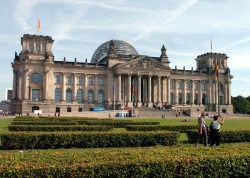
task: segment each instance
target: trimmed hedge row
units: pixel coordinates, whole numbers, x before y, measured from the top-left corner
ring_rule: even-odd
[[[125,121],[127,120],[119,120],[103,121],[100,120],[96,121],[88,121],[87,120],[86,125],[109,125],[114,127],[115,128],[125,128],[126,125],[158,125],[161,123],[157,122],[132,122],[131,120]],[[81,123],[81,121],[78,122]]]
[[[250,142],[250,131],[246,131],[239,130],[235,131],[221,131],[220,133],[221,139],[221,143],[229,143],[246,142]],[[185,132],[188,138],[188,142],[191,143],[195,143],[197,141],[198,135],[198,131],[196,130],[189,130]]]
[[[19,152],[0,152],[1,166],[0,177],[8,178],[19,177],[31,177],[42,178],[55,177],[59,178],[106,177],[116,177],[123,178],[132,177],[136,178],[147,177],[163,178],[172,177],[197,177],[201,178],[214,177],[235,177],[246,178],[250,177],[250,144],[230,145],[212,149],[202,147],[198,149],[193,147],[183,148],[161,147],[146,149],[107,149],[103,150],[99,149],[83,150],[58,150],[52,151],[48,150],[44,151],[38,150],[27,151]]]
[[[18,117],[14,118],[14,121],[68,121],[83,120],[97,120],[97,118],[79,117],[65,117],[67,116],[59,117],[41,117],[37,118],[39,117],[27,116],[16,116]],[[103,120],[105,120],[104,118]]]
[[[14,131],[18,132],[23,131],[42,131],[46,132],[61,131],[109,131],[113,129],[113,127],[111,126],[90,126],[72,125],[11,125],[9,126],[8,127],[9,131]]]
[[[1,138],[2,145],[3,149],[44,149],[67,148],[96,148],[119,147],[133,147],[150,146],[154,146],[158,144],[165,145],[173,145],[177,144],[180,133],[176,132],[162,131],[156,132],[137,132],[121,133],[99,132],[65,132],[52,132],[48,133],[36,132],[30,133],[24,132],[20,132],[3,134]]]
[[[161,125],[156,125],[158,126],[152,125],[126,125],[125,128],[129,131],[152,131],[163,130],[176,131],[181,133],[185,133],[188,130],[192,129],[196,129],[197,127],[197,125],[174,125],[176,126],[168,125],[169,126]]]
[[[12,125],[78,125],[77,121],[67,121],[63,122],[55,121],[15,121],[10,124]]]

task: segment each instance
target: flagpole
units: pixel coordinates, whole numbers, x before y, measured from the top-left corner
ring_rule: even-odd
[[[123,118],[125,113],[124,112],[124,80],[123,83]]]
[[[220,98],[219,93],[220,89],[219,84],[219,67],[217,62],[217,68],[218,66],[217,73],[217,78],[218,92],[218,118],[220,115]]]
[[[113,109],[114,109],[113,112],[113,117],[115,117],[115,81],[114,79],[113,88],[114,96]]]

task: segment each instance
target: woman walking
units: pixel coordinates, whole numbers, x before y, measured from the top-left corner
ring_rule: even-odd
[[[195,144],[195,147],[197,147],[199,143],[201,143],[203,137],[204,139],[204,146],[207,146],[208,142],[207,129],[206,124],[204,118],[206,117],[206,113],[204,112],[202,112],[198,118],[198,138]]]

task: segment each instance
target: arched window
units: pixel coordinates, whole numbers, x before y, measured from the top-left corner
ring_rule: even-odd
[[[202,104],[205,105],[206,103],[206,95],[204,94],[202,94]]]
[[[40,74],[36,73],[35,73],[31,75],[30,78],[30,82],[36,82],[34,83],[42,82],[42,76]]]
[[[186,104],[190,104],[190,94],[188,92],[186,95]]]
[[[104,91],[103,90],[99,90],[98,93],[98,103],[103,103],[104,101]]]
[[[173,93],[170,93],[170,103],[173,104]]]
[[[178,93],[178,104],[182,104],[182,94],[180,93]]]
[[[46,50],[46,46],[44,44],[42,47],[42,51],[45,52]]]
[[[94,95],[93,90],[89,90],[88,93],[88,103],[93,103],[93,99]]]
[[[40,51],[40,45],[38,44],[36,44],[36,51]]]
[[[72,102],[72,90],[71,89],[67,89],[66,92],[66,102]]]
[[[223,87],[221,83],[219,83],[219,91],[222,91],[223,89]]]
[[[178,89],[182,89],[182,83],[180,81],[178,84]]]
[[[61,90],[58,88],[56,88],[55,91],[55,97],[54,98],[55,102],[60,102],[61,100]]]
[[[198,94],[194,94],[194,104],[196,104],[197,106],[198,102]]]
[[[82,103],[83,101],[83,91],[80,89],[78,89],[77,92],[77,101],[78,103]]]
[[[29,44],[29,51],[33,51],[33,44]]]

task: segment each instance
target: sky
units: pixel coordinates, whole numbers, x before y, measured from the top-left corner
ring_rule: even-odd
[[[167,54],[171,63],[169,67],[181,69],[185,66],[186,70],[196,67],[195,59],[198,55],[211,52],[211,40],[212,42],[212,52],[221,53],[225,53],[228,57],[228,65],[233,76],[231,88],[232,97],[240,95],[246,97],[250,95],[250,54],[250,0],[220,0],[216,1],[206,0],[106,0],[1,0],[0,13],[0,58],[1,62],[0,69],[0,100],[5,100],[5,89],[11,87],[13,83],[13,71],[11,65],[14,59],[15,50],[18,54],[21,50],[21,37],[25,34],[37,34],[37,28],[38,18],[40,21],[40,35],[50,36],[55,40],[53,46],[53,52],[56,61],[62,61],[65,56],[67,61],[73,61],[76,57],[78,62],[90,61],[95,50],[103,43],[112,39],[125,41],[133,45],[139,54],[157,57],[161,56],[161,49],[163,44],[167,50]]]

